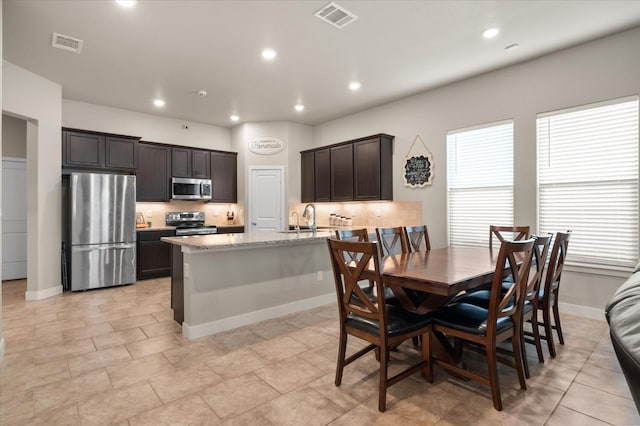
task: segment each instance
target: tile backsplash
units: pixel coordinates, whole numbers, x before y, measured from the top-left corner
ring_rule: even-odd
[[[318,226],[330,226],[329,218],[332,213],[351,218],[354,226],[384,227],[407,226],[419,225],[422,224],[422,206],[420,201],[392,201],[381,201],[379,202],[356,202],[334,203],[314,203],[316,210],[316,220]],[[307,203],[289,203],[289,223],[295,225],[296,218],[291,216],[293,212],[297,212],[300,216],[300,225],[306,224],[302,214]]]
[[[332,213],[351,218],[354,226],[386,227],[418,225],[422,224],[422,207],[420,201],[381,201],[375,202],[314,203],[316,208],[317,222],[318,226],[329,226],[329,217]],[[227,211],[234,212],[234,224],[242,225],[244,221],[244,208],[242,204],[220,204],[191,201],[172,201],[164,203],[136,203],[136,211],[143,214],[146,222],[151,222],[152,227],[165,227],[165,213],[177,211],[205,211],[207,225],[227,225]],[[300,215],[300,224],[304,226],[305,222],[302,214],[307,203],[290,203],[288,214],[290,224],[295,225],[296,218],[290,215],[295,211]]]
[[[227,212],[234,212],[234,218],[233,224],[243,225],[243,217],[244,213],[240,204],[224,204],[208,203],[193,201],[172,201],[164,203],[136,203],[136,211],[143,213],[146,223],[151,222],[151,227],[160,227],[165,226],[165,213],[170,212],[197,211],[205,211],[206,225],[225,225],[230,223],[227,220]]]

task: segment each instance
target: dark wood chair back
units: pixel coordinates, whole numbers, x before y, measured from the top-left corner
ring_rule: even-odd
[[[547,341],[548,347],[551,357],[556,357],[555,346],[552,333],[555,328],[560,344],[564,344],[564,339],[561,324],[558,304],[559,296],[559,287],[563,269],[566,259],[571,231],[556,233],[553,246],[549,260],[543,288],[541,296],[539,296],[537,308],[541,310],[543,319],[541,325],[544,327],[545,335],[540,337]],[[551,317],[552,313],[554,318],[554,324],[551,323]]]
[[[490,225],[489,249],[492,249],[493,239],[495,235],[501,243],[507,240],[516,241],[525,239],[529,238],[530,226],[502,226]],[[512,234],[505,237],[504,233]]]
[[[404,228],[405,233],[405,237],[410,252],[422,252],[431,250],[431,249],[428,231],[426,225],[421,225],[419,226],[408,226]]]
[[[362,242],[369,242],[368,232],[365,227],[361,229],[343,230],[336,230],[336,239],[341,241]],[[344,260],[356,260],[355,258],[356,254],[344,250],[344,255],[348,257]]]
[[[384,311],[385,301],[382,292],[378,292],[375,302],[370,300],[358,284],[363,279],[362,274],[369,264],[373,264],[373,276],[368,279],[374,282],[379,286],[382,281],[381,276],[379,254],[376,242],[356,242],[332,240],[328,240],[332,264],[341,320],[346,320],[348,315],[353,314],[380,321],[380,327],[386,326],[386,318],[380,313]],[[348,258],[353,260],[344,262]]]
[[[535,306],[537,306],[538,296],[542,281],[549,250],[553,234],[548,234],[545,236],[532,236],[535,240],[533,251],[532,267],[535,263],[535,270],[525,291],[524,300],[530,302]]]
[[[404,231],[402,227],[394,227],[390,228],[376,228],[376,233],[381,255],[383,257],[396,254],[403,254],[409,252],[407,243],[405,239]]]

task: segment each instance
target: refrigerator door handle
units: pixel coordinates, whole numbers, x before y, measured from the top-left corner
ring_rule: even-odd
[[[134,243],[127,243],[125,244],[112,245],[90,246],[77,246],[73,247],[74,251],[81,252],[93,251],[98,250],[122,250],[134,248],[137,245]]]

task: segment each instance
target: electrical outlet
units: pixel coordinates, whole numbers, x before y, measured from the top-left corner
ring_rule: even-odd
[[[322,281],[323,279],[323,271],[317,271],[317,281]]]
[[[189,264],[184,264],[183,270],[184,278],[187,279],[190,277],[190,268]]]
[[[153,211],[152,210],[148,210],[147,213],[147,218],[151,218],[153,213]]]

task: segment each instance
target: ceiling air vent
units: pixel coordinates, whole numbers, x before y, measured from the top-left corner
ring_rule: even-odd
[[[359,18],[334,2],[330,2],[317,12],[314,14],[319,18],[328,23],[338,28],[342,28],[348,24]]]
[[[52,40],[52,46],[61,49],[71,51],[75,53],[80,53],[83,44],[82,40],[67,36],[56,33],[53,33]]]

